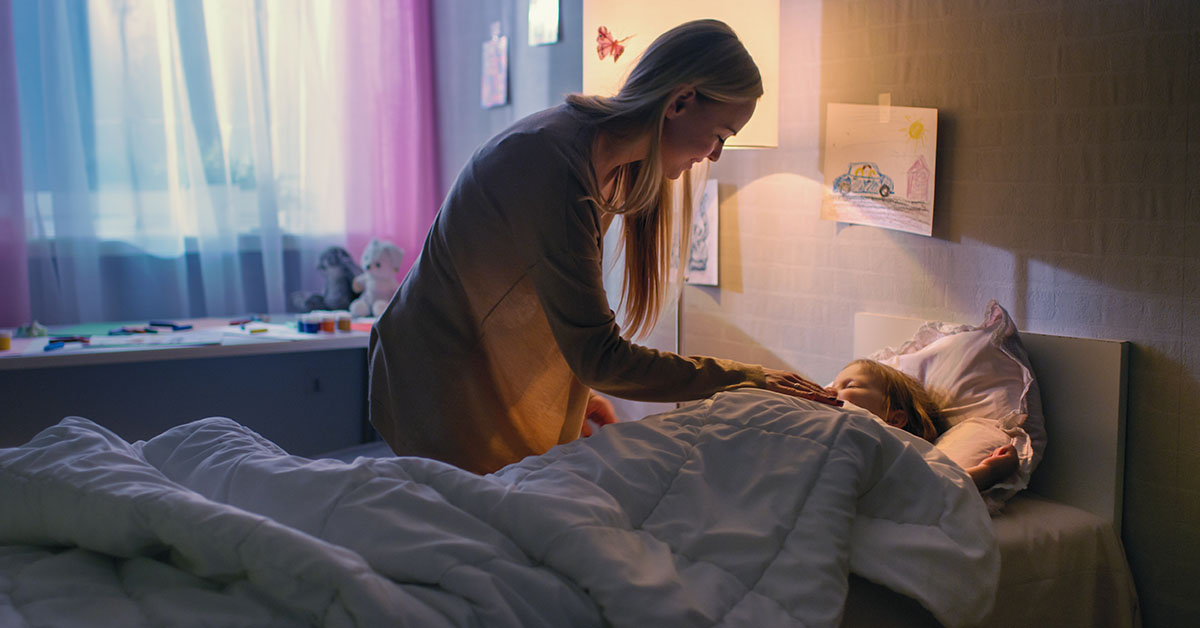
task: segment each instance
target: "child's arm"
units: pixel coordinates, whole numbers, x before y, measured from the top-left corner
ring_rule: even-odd
[[[977,465],[967,469],[978,490],[982,492],[1013,473],[1018,469],[1019,461],[1014,446],[1006,445],[997,449],[987,458]]]

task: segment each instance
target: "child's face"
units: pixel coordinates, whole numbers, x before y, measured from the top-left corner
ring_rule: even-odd
[[[881,418],[886,420],[887,402],[883,382],[871,372],[859,364],[851,364],[837,374],[830,388],[835,392],[838,398],[870,412]]]

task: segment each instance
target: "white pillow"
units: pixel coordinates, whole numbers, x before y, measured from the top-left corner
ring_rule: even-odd
[[[935,446],[964,469],[976,465],[991,454],[995,449],[1011,443],[1013,439],[1004,431],[996,427],[995,422],[989,419],[973,417],[962,421],[938,437]]]
[[[910,375],[922,383],[942,409],[950,426],[934,443],[963,468],[976,465],[1000,445],[1013,444],[1020,461],[1018,472],[982,493],[993,513],[1011,496],[1025,488],[1044,451],[1046,440],[1040,397],[1034,375],[1016,327],[1006,311],[992,299],[986,306],[984,322],[977,327],[939,322],[926,322],[910,340],[898,348],[881,350],[870,357]]]

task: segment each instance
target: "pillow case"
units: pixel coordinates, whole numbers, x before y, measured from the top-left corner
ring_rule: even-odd
[[[974,326],[932,321],[922,325],[911,340],[896,348],[882,349],[869,357],[911,375],[923,384],[943,411],[949,427],[938,438],[935,445],[963,468],[976,465],[998,447],[1009,443],[1016,448],[1020,466],[1016,473],[982,493],[991,511],[996,512],[1008,498],[1025,488],[1045,449],[1046,437],[1039,390],[1025,349],[1020,340],[1016,325],[1002,306],[992,299],[987,303],[983,324]]]

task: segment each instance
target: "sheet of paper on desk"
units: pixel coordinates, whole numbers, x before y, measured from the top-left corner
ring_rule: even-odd
[[[45,347],[48,345],[48,338],[32,338],[22,353],[23,356],[29,356],[52,355],[64,353],[74,353],[86,349],[86,345],[79,342],[71,342],[65,343],[60,347],[51,351],[46,351]]]
[[[91,348],[154,346],[179,346],[221,344],[223,334],[218,330],[201,330],[160,334],[141,334],[102,336],[92,336],[89,344]]]
[[[224,344],[233,344],[244,338],[248,338],[252,341],[265,340],[277,341],[282,340],[301,340],[314,338],[314,334],[299,332],[293,325],[256,322],[238,326],[231,326],[223,330],[225,338]]]

